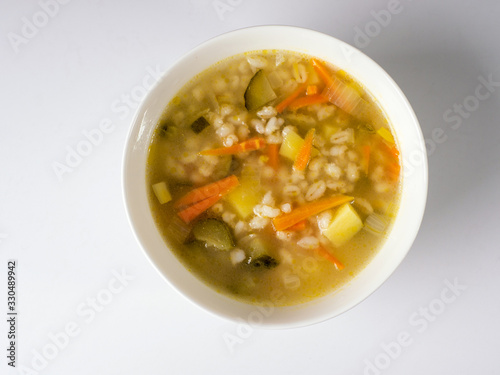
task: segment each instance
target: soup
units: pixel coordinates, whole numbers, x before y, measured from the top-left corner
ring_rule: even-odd
[[[192,273],[219,292],[248,303],[269,301],[278,306],[299,304],[335,291],[361,271],[379,250],[389,232],[397,211],[400,186],[400,156],[395,139],[385,116],[367,91],[343,70],[313,57],[287,51],[259,51],[232,57],[217,63],[188,82],[168,104],[156,127],[149,150],[146,178],[152,215],[168,247]]]

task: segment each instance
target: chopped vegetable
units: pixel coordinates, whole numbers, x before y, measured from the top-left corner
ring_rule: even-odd
[[[168,133],[169,125],[165,123],[165,124],[160,125],[158,129],[158,132],[161,137],[166,137]]]
[[[333,81],[332,77],[330,73],[319,60],[318,60],[314,58],[312,59],[311,60],[311,64],[316,72],[320,77],[327,87],[331,86],[333,82]]]
[[[289,131],[283,140],[279,152],[279,154],[293,161],[295,161],[299,152],[303,145],[305,141],[297,133],[293,131]],[[314,157],[318,155],[319,151],[313,147],[311,151],[311,156]]]
[[[270,166],[276,171],[278,171],[280,163],[279,157],[279,153],[280,145],[278,144],[268,144],[267,148],[268,164]]]
[[[199,153],[202,155],[215,155],[213,156],[222,155],[227,155],[236,154],[249,151],[257,150],[265,147],[266,143],[265,139],[260,137],[256,137],[251,139],[250,139],[229,147],[223,147],[214,149],[204,150]]]
[[[306,91],[306,95],[314,95],[318,94],[318,89],[317,85],[308,85]]]
[[[307,220],[303,220],[291,226],[286,229],[288,231],[301,231],[305,229],[306,229],[307,225]]]
[[[279,154],[293,161],[295,160],[304,142],[304,140],[297,133],[293,131],[289,131],[284,138],[279,151]]]
[[[282,113],[290,104],[292,102],[301,94],[303,93],[307,86],[306,82],[305,84],[302,84],[287,97],[279,103],[276,107],[276,109],[278,113]]]
[[[333,78],[333,84],[329,86],[324,90],[323,95],[327,96],[330,102],[334,104],[349,114],[353,113],[356,108],[361,101],[362,100],[360,95],[355,88],[345,83],[334,77]]]
[[[336,211],[330,224],[322,234],[330,240],[334,246],[338,247],[343,245],[362,229],[363,223],[355,210],[350,203],[345,203]]]
[[[310,85],[314,85],[318,86],[318,89],[320,88],[319,86],[322,85],[322,81],[314,68],[311,63],[310,63],[306,65],[306,69],[308,74],[308,78],[307,83]]]
[[[373,213],[367,217],[365,221],[365,224],[364,229],[374,234],[379,235],[383,234],[388,225],[387,220],[386,218],[379,214]]]
[[[229,227],[224,221],[214,218],[209,218],[207,219],[201,220],[196,223],[193,228],[192,233],[195,239],[203,242],[220,250],[226,251],[232,249],[235,245],[233,236]]]
[[[362,99],[360,95],[356,89],[350,85],[348,85],[329,73],[328,71],[319,60],[312,58],[311,63],[324,82],[326,87],[323,93],[329,100],[329,101],[348,113],[352,113],[355,109]]]
[[[168,202],[171,201],[172,197],[168,188],[166,182],[162,181],[163,182],[159,182],[152,185],[152,188],[160,204],[163,204]]]
[[[260,177],[254,169],[247,167],[241,171],[240,185],[230,192],[224,199],[233,207],[240,218],[243,219],[247,218],[253,211],[254,206],[260,203],[263,195],[260,182]]]
[[[191,129],[192,129],[194,133],[198,134],[202,132],[203,130],[209,126],[210,126],[210,123],[202,116],[199,117],[199,118],[194,121],[191,125]]]
[[[321,246],[315,249],[316,253],[324,258],[333,264],[337,269],[338,270],[342,270],[344,267],[343,263],[338,260],[335,256],[331,254],[331,252],[325,249],[325,248]]]
[[[385,127],[381,127],[381,128],[377,130],[377,134],[381,136],[383,139],[392,144],[396,143],[395,142],[393,136],[390,131],[386,128]]]
[[[261,237],[255,236],[250,239],[250,240],[247,246],[249,251],[250,251],[250,255],[247,260],[247,264],[257,268],[263,268],[270,269],[276,267],[279,263],[274,257],[270,255],[268,246],[264,240]]]
[[[321,212],[353,200],[353,197],[341,195],[320,199],[303,205],[294,209],[289,213],[281,215],[273,219],[273,223],[275,230],[280,231],[284,230],[311,216],[319,214]]]
[[[387,177],[392,181],[396,182],[399,178],[401,168],[399,158],[399,151],[395,145],[390,146],[384,141],[380,141],[379,144],[380,148],[384,154],[386,158],[386,164],[385,169]]]
[[[165,224],[165,232],[168,237],[172,239],[173,243],[186,243],[191,233],[191,228],[177,215],[169,215],[169,220]]]
[[[249,257],[248,260],[248,264],[253,266],[257,268],[262,267],[268,269],[274,268],[275,267],[279,264],[277,260],[274,258],[268,255],[260,255],[262,256],[254,257]]]
[[[190,222],[197,217],[207,210],[220,200],[222,196],[219,195],[215,195],[200,201],[192,205],[185,208],[178,212],[178,216],[186,223]]]
[[[293,111],[303,107],[315,104],[319,104],[328,102],[329,98],[320,94],[316,94],[314,95],[309,95],[297,98],[292,101],[289,105],[289,109]]]
[[[219,196],[221,197],[229,192],[236,187],[239,183],[238,178],[234,175],[225,178],[217,181],[195,189],[191,191],[185,195],[175,202],[174,208],[178,209],[182,209],[204,200],[211,197],[215,196]]]
[[[277,97],[268,80],[266,76],[262,70],[258,70],[254,75],[250,81],[245,92],[244,96],[245,102],[245,106],[249,111],[257,109],[263,106],[273,100]]]
[[[392,158],[398,160],[399,160],[399,151],[396,147],[395,145],[390,146],[385,143],[386,142],[380,141],[382,142],[379,142],[381,150],[390,158]]]
[[[401,168],[399,163],[397,160],[396,162],[389,164],[386,168],[386,173],[390,181],[394,182],[398,181],[400,173]]]
[[[330,139],[332,135],[339,131],[341,129],[338,127],[330,124],[326,124],[321,127],[321,132],[323,136],[327,139]]]
[[[311,153],[313,145],[315,131],[314,127],[307,132],[304,142],[298,152],[293,166],[294,170],[303,171],[308,164],[311,157]]]

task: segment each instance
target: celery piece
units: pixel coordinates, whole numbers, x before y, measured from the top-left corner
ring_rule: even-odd
[[[245,219],[252,213],[255,205],[259,204],[263,196],[263,194],[260,183],[260,179],[256,172],[248,167],[243,169],[241,176],[239,179],[240,184],[223,198],[235,209],[235,210],[241,219]]]
[[[337,209],[330,224],[322,234],[330,240],[334,246],[338,247],[343,245],[362,229],[363,223],[355,210],[350,203],[346,203]]]
[[[386,229],[388,225],[388,221],[385,217],[381,215],[376,213],[373,213],[367,217],[365,221],[365,225],[364,229],[376,235],[381,235],[385,233],[385,229]]]
[[[152,185],[152,188],[160,204],[163,204],[169,202],[172,198],[167,186],[166,182],[163,181]]]
[[[390,143],[394,143],[394,139],[392,134],[387,128],[383,127],[379,129],[378,128],[377,132],[383,139]]]

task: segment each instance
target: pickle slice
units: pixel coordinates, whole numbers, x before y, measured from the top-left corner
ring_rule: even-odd
[[[204,242],[206,245],[214,247],[220,250],[226,251],[231,249],[235,246],[233,237],[229,228],[226,223],[218,219],[212,218],[208,218],[197,222],[193,228],[192,232],[195,239]]]
[[[272,88],[266,76],[262,70],[258,70],[254,75],[250,81],[244,95],[245,101],[245,106],[249,111],[257,109],[263,106],[273,100],[276,99],[277,95]]]

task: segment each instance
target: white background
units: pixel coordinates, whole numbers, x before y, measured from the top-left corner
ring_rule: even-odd
[[[498,355],[500,344],[500,214],[500,173],[500,85],[479,88],[480,99],[474,98],[482,78],[500,82],[500,2],[494,0],[418,1],[402,0],[390,20],[381,19],[381,11],[388,8],[389,1],[247,0],[136,1],[76,0],[43,9],[44,1],[0,0],[0,354],[0,374],[307,374],[499,374]],[[324,32],[356,46],[381,65],[395,79],[413,105],[429,147],[429,198],[421,230],[408,256],[388,281],[373,295],[350,311],[330,321],[300,329],[277,331],[251,329],[210,316],[177,294],[152,268],[134,239],[126,218],[121,189],[122,152],[130,123],[151,71],[162,71],[190,49],[209,38],[234,29],[261,24],[283,24],[301,26]],[[7,366],[7,259],[17,259],[18,293],[16,370]],[[65,163],[69,151],[108,118],[113,128],[68,172],[58,178],[53,166]],[[458,105],[465,105],[460,119],[443,118]],[[92,305],[92,298],[106,298],[107,306]],[[129,280],[115,283],[116,274],[124,273]],[[226,344],[227,337],[242,338],[232,346]],[[460,284],[453,296],[447,284]],[[406,335],[405,347],[394,342]],[[216,5],[230,4],[222,14]],[[64,329],[69,329],[74,336],[65,339]],[[361,38],[359,29],[371,36]],[[34,21],[35,29],[25,25]]]

